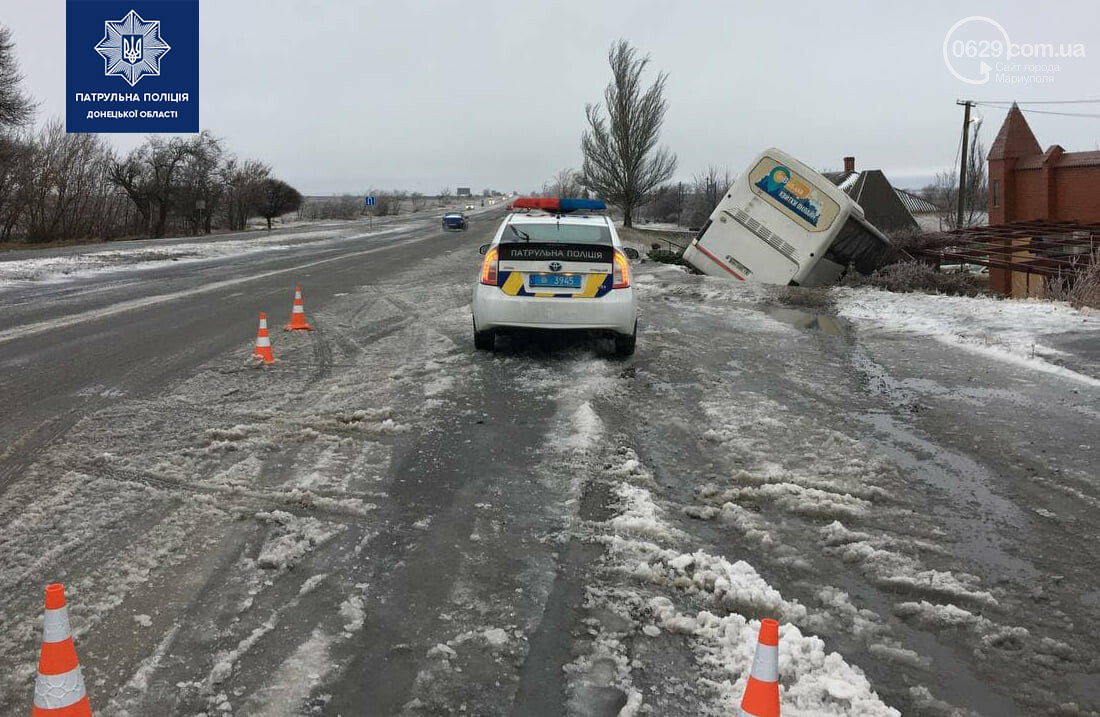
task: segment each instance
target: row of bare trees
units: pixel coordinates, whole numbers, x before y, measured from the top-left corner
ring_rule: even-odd
[[[707,219],[736,178],[727,167],[711,165],[693,176],[691,181],[662,184],[644,194],[637,195],[641,198],[635,206],[635,217],[648,221],[677,223],[685,227],[699,226]],[[563,197],[589,197],[591,193],[584,183],[584,174],[569,168],[560,170],[538,190],[532,191],[532,196]]]
[[[242,230],[250,218],[260,216],[268,220],[299,209],[302,197],[293,187],[271,176],[270,167],[257,160],[241,160],[226,150],[224,142],[207,131],[190,138],[150,136],[141,146],[122,156],[99,134],[68,134],[61,120],[53,120],[36,129],[28,129],[34,114],[34,101],[21,90],[21,77],[10,31],[0,25],[0,241],[94,240],[139,235],[162,237],[168,233],[207,234],[217,229]]]
[[[259,160],[240,160],[225,151],[222,141],[206,131],[190,139],[153,137],[123,157],[117,154],[100,135],[66,133],[61,120],[53,120],[40,129],[0,140],[0,240],[38,242],[57,240],[110,239],[122,236],[211,233],[215,229],[242,230],[251,217],[273,218],[298,209],[302,197],[289,185],[270,176],[270,168]]]

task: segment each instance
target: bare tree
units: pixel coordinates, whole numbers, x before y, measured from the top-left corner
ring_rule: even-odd
[[[967,180],[964,188],[963,227],[978,226],[988,221],[988,183],[986,159],[986,149],[980,137],[981,120],[974,121],[973,136],[969,144],[967,160]],[[923,189],[921,194],[938,208],[938,214],[941,229],[948,230],[958,228],[957,208],[958,204],[958,172],[954,169],[937,174],[934,181]]]
[[[304,199],[300,214],[303,218],[328,220],[329,219],[354,219],[362,216],[365,210],[363,195],[344,194],[328,197]],[[378,191],[370,190],[367,196],[375,196],[379,202],[385,201]]]
[[[242,230],[246,228],[249,217],[254,216],[262,199],[262,183],[270,175],[270,167],[257,160],[247,160],[242,162],[234,158],[225,163],[220,171],[225,190],[224,208],[228,228],[232,230]]]
[[[176,214],[185,220],[192,234],[211,233],[214,218],[220,211],[225,195],[224,177],[220,171],[225,158],[222,142],[207,129],[189,141],[189,151],[179,177],[179,186],[175,196]]]
[[[408,198],[409,193],[404,190],[394,190],[390,192],[391,200],[390,205],[388,208],[388,213],[392,215],[398,215],[404,203]]]
[[[298,191],[284,181],[272,178],[268,178],[262,181],[260,188],[260,200],[257,207],[258,214],[266,219],[268,231],[272,228],[272,218],[298,210],[302,202],[302,196]]]
[[[571,168],[565,168],[558,171],[549,183],[543,186],[542,194],[546,196],[561,197],[575,197],[580,195],[583,189],[580,174]]]
[[[110,171],[110,178],[129,195],[146,221],[150,235],[159,239],[165,235],[168,216],[176,198],[178,173],[191,151],[190,143],[178,137],[166,140],[158,136],[152,136],[142,145],[134,150],[123,160],[114,162]]]
[[[687,226],[697,226],[705,222],[733,182],[733,176],[728,168],[720,168],[716,165],[709,165],[702,173],[694,175],[689,196],[686,201],[687,207],[684,212]]]
[[[89,232],[89,213],[106,187],[103,172],[108,153],[106,141],[97,134],[67,134],[62,121],[55,119],[46,124],[28,143],[29,154],[25,179],[27,183],[21,197],[24,207],[23,232],[26,239],[33,242],[86,236]]]
[[[650,194],[649,201],[644,208],[644,217],[661,222],[674,222],[678,221],[681,209],[681,187],[677,184],[667,183],[658,187]]]
[[[451,190],[448,186],[439,191],[439,206],[443,206],[450,201],[450,198],[452,194]]]
[[[581,146],[584,157],[582,171],[584,185],[622,210],[624,227],[631,227],[634,208],[644,202],[648,194],[671,177],[677,163],[676,157],[666,149],[656,147],[667,106],[663,94],[667,75],[660,72],[652,85],[643,91],[641,77],[649,62],[649,55],[642,56],[623,39],[610,47],[609,60],[613,76],[604,93],[607,116],[605,120],[600,104],[587,104],[585,110],[590,127],[582,136]]]
[[[23,78],[15,52],[15,47],[10,29],[0,25],[0,132],[8,129],[22,127],[29,123],[32,118],[35,107],[33,100],[20,89]]]
[[[427,201],[426,197],[420,192],[413,191],[410,195],[411,207],[413,211],[419,211],[425,208]]]
[[[31,169],[34,154],[32,148],[26,143],[0,135],[0,241],[8,241],[18,236],[18,229],[25,213],[26,201],[26,194],[30,187]]]

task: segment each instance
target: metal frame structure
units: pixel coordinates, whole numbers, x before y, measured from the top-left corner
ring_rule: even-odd
[[[1025,221],[992,226],[964,228],[941,233],[928,245],[912,252],[916,257],[936,261],[938,265],[945,263],[973,264],[1027,275],[1029,283],[1031,274],[1047,277],[1071,278],[1095,261],[1100,261],[1100,224],[1088,224],[1066,221]]]

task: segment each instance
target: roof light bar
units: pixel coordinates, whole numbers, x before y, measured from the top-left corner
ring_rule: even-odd
[[[545,197],[521,197],[513,201],[512,209],[534,209],[560,213],[566,213],[582,211],[603,211],[607,209],[604,200],[592,199]]]

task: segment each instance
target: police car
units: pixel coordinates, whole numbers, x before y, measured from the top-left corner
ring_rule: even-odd
[[[600,200],[544,198],[520,198],[514,202],[513,209],[498,229],[492,242],[481,247],[484,258],[473,298],[474,341],[476,349],[493,350],[497,335],[515,330],[585,331],[613,337],[616,355],[627,356],[634,353],[637,333],[637,308],[629,260],[639,257],[634,249],[623,247],[610,218],[598,212],[606,208]]]

